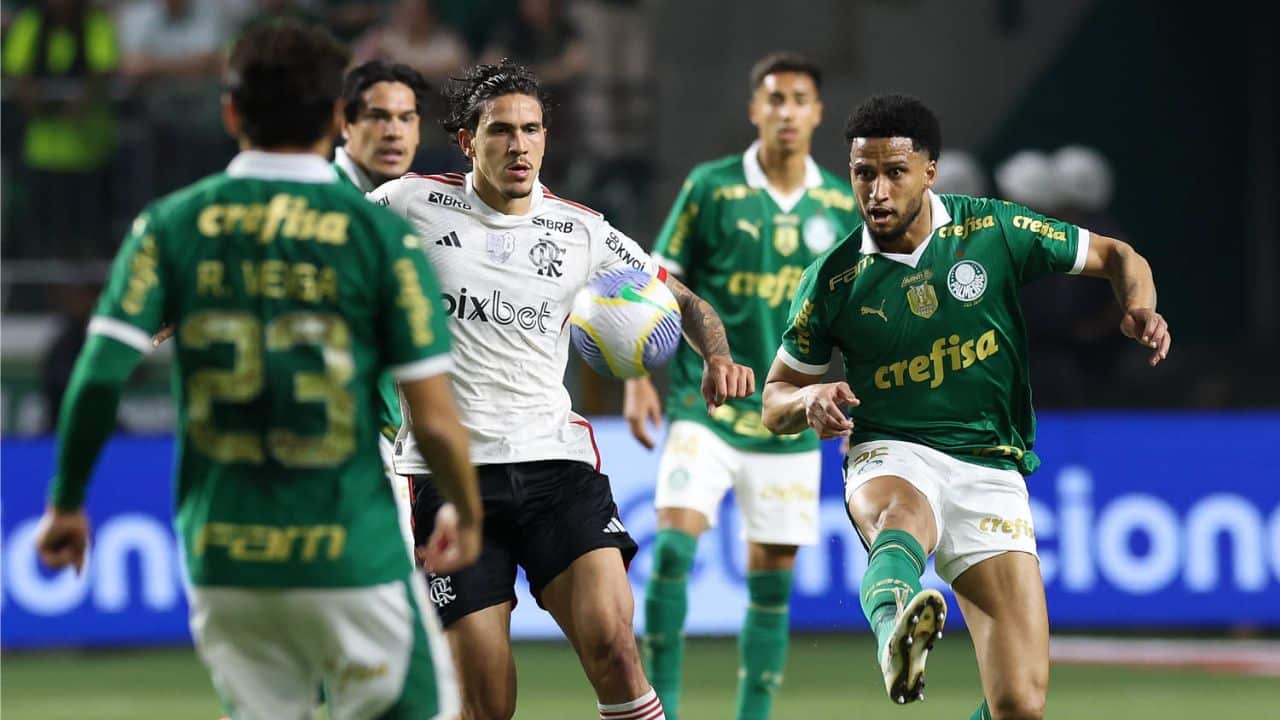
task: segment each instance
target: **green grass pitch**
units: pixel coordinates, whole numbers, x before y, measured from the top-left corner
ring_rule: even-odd
[[[190,649],[97,652],[5,653],[0,660],[0,715],[7,720],[215,720],[222,714],[202,667]],[[927,700],[901,709],[888,703],[872,659],[870,635],[799,635],[794,638],[785,681],[774,708],[776,720],[909,720],[913,718],[967,719],[980,698],[976,669],[967,637],[960,633],[946,637],[930,659]],[[1273,717],[1280,704],[1280,683],[1274,678],[1252,678],[1192,671],[1058,665],[1053,668],[1048,715],[1056,720],[1111,718],[1154,720]],[[563,642],[518,643],[519,699],[516,717],[521,720],[557,720],[593,717],[594,699],[570,648]],[[733,638],[690,639],[681,717],[687,720],[728,720],[732,718],[736,668],[736,649]]]

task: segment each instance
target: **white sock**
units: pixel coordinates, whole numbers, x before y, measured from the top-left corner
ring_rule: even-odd
[[[665,720],[665,714],[655,691],[651,688],[648,692],[636,699],[625,703],[605,705],[597,703],[601,720]]]

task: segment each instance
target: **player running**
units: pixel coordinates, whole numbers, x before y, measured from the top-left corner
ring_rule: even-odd
[[[341,134],[346,143],[335,148],[333,166],[341,178],[362,192],[367,193],[389,180],[404,175],[410,168],[419,145],[421,117],[426,106],[429,89],[427,82],[415,69],[402,64],[390,64],[373,59],[350,70],[345,78],[343,92],[343,109],[344,121]],[[379,447],[385,473],[395,493],[397,504],[402,516],[402,531],[407,546],[412,549],[414,544],[411,526],[411,500],[408,480],[394,473],[393,444],[402,422],[400,403],[394,382],[385,374],[379,381],[379,428],[380,436]]]
[[[92,468],[113,426],[121,388],[164,320],[175,324],[175,392],[179,409],[176,517],[190,587],[191,627],[198,651],[232,717],[271,720],[306,716],[323,682],[333,718],[454,718],[460,705],[454,673],[419,576],[399,542],[395,501],[378,467],[376,378],[389,370],[419,419],[413,430],[442,493],[449,499],[426,551],[427,565],[447,571],[467,565],[479,554],[481,509],[465,431],[459,423],[447,378],[450,342],[434,278],[409,225],[340,182],[327,161],[348,53],[323,31],[283,21],[254,26],[238,39],[229,57],[223,116],[244,149],[225,171],[154,202],[133,222],[96,310],[60,414],[58,461],[38,539],[40,555],[51,567],[83,566],[89,522],[82,508]]]
[[[647,669],[669,718],[675,718],[680,694],[688,578],[700,535],[715,524],[721,500],[731,486],[744,521],[747,554],[749,603],[741,634],[736,718],[767,719],[786,664],[792,574],[798,547],[818,542],[820,458],[817,435],[808,431],[775,437],[761,424],[761,395],[731,400],[708,416],[699,402],[700,357],[684,346],[673,361],[666,413],[672,421],[659,468],[655,501],[658,523],[652,572],[646,586],[644,652]],[[760,375],[767,373],[786,323],[791,298],[805,268],[859,222],[846,181],[818,166],[809,155],[813,132],[822,120],[821,72],[815,63],[794,53],[766,55],[752,68],[749,116],[759,138],[743,153],[700,165],[690,173],[655,244],[654,257],[718,310],[734,340],[735,353]],[[649,449],[654,444],[644,423],[661,424],[662,407],[652,382],[645,378],[628,381],[624,410],[634,436]]]
[[[406,177],[386,184],[371,195],[416,226],[434,266],[439,268],[458,361],[450,374],[480,477],[487,526],[480,559],[472,569],[431,576],[432,596],[445,624],[463,679],[464,705],[469,718],[511,718],[515,709],[516,681],[509,636],[517,564],[525,568],[534,598],[556,619],[577,652],[606,720],[652,720],[663,717],[661,704],[644,675],[632,631],[633,597],[625,569],[637,546],[622,525],[587,422],[572,412],[563,381],[570,337],[565,328],[574,296],[597,274],[627,266],[665,278],[666,274],[638,245],[590,209],[554,195],[538,181],[547,136],[542,89],[527,67],[506,63],[476,66],[446,89],[449,116],[444,126],[473,165],[472,173]],[[708,411],[755,391],[752,370],[732,362],[722,323],[711,307],[674,279],[666,279],[682,309],[684,334],[704,359],[702,397]],[[422,476],[432,473],[405,428],[397,442],[397,472]],[[418,534],[430,531],[440,498],[427,482],[416,482],[415,517]]]
[[[939,591],[920,589],[927,555],[958,598],[975,646],[985,699],[972,718],[1043,718],[1048,679],[1048,619],[1025,480],[1038,467],[1024,325],[1018,298],[1019,286],[1052,272],[1108,277],[1125,314],[1120,331],[1150,349],[1153,367],[1167,356],[1171,340],[1165,320],[1155,311],[1156,293],[1149,264],[1127,244],[1004,201],[932,193],[942,136],[937,119],[919,100],[898,94],[870,98],[853,112],[847,127],[852,186],[865,222],[864,229],[808,269],[793,302],[791,320],[764,389],[764,423],[775,433],[793,433],[810,426],[822,437],[851,436],[845,472],[847,510],[870,555],[861,588],[861,606],[878,640],[878,657],[889,698],[898,704],[922,699],[926,656],[943,630],[947,608]],[[820,383],[835,348],[843,353],[846,382]]]

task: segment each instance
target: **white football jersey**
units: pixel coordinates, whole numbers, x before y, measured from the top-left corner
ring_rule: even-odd
[[[611,226],[598,212],[556,196],[536,181],[530,209],[526,215],[506,215],[491,208],[474,192],[471,174],[448,173],[424,176],[411,174],[378,187],[368,197],[409,220],[419,235],[439,281],[453,339],[451,380],[462,423],[469,430],[472,461],[477,465],[558,459],[579,460],[599,468],[599,457],[589,424],[571,410],[571,401],[563,382],[570,346],[568,320],[575,295],[597,274],[627,265],[665,279],[665,273],[637,243]],[[429,472],[409,429],[410,413],[403,407],[405,420],[396,442],[395,468],[400,474],[423,474]]]

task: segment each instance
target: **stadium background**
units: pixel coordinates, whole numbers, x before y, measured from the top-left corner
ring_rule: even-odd
[[[1137,0],[980,0],[845,1],[481,0],[398,1],[132,0],[2,2],[0,301],[0,563],[0,712],[15,717],[214,717],[217,707],[190,649],[168,507],[172,424],[166,351],[154,354],[134,377],[89,499],[98,541],[84,579],[46,573],[34,563],[30,537],[52,461],[51,420],[101,277],[126,225],[148,199],[222,167],[235,149],[218,128],[216,56],[241,23],[263,13],[288,12],[320,18],[367,57],[394,49],[439,81],[457,64],[506,54],[535,63],[544,77],[558,76],[545,181],[559,193],[597,208],[646,245],[692,163],[743,150],[754,134],[745,117],[748,67],[766,51],[798,48],[823,64],[826,120],[815,138],[814,158],[840,173],[847,157],[841,133],[847,111],[868,93],[898,89],[923,97],[942,116],[947,190],[1004,196],[1127,239],[1151,260],[1176,343],[1169,361],[1152,372],[1136,350],[1117,342],[1105,282],[1084,280],[1033,285],[1027,297],[1044,468],[1030,479],[1056,637],[1050,717],[1261,717],[1280,700],[1280,477],[1269,452],[1280,437],[1280,251],[1277,247],[1277,82],[1274,50],[1258,3],[1226,0],[1211,8]],[[877,718],[892,711],[880,696],[855,592],[864,559],[840,508],[837,450],[828,445],[823,496],[824,543],[801,553],[793,615],[798,634],[777,716]],[[637,448],[618,419],[620,390],[574,362],[566,376],[578,407],[592,417],[627,525],[644,545],[654,532],[650,501],[656,456]],[[566,647],[553,627],[525,595],[515,618],[522,678],[519,718],[563,717],[589,707],[589,693]],[[50,12],[58,5],[93,7],[115,38],[100,75],[34,73],[9,32],[24,11]],[[692,583],[691,635],[734,634],[743,607],[742,560],[730,504],[720,528],[703,539]],[[735,673],[732,637],[693,640],[687,717],[727,718]],[[966,717],[978,696],[970,650],[960,638],[944,648],[917,717]],[[428,117],[415,170],[459,169],[461,160]],[[69,155],[32,139],[67,112],[96,119],[53,141]],[[649,565],[643,552],[631,573],[639,594]]]

